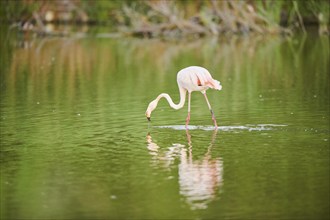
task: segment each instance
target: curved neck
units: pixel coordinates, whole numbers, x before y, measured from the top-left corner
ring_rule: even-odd
[[[186,90],[182,88],[179,85],[180,99],[180,100],[178,104],[175,104],[172,100],[170,96],[166,93],[163,93],[161,94],[156,98],[157,102],[162,98],[165,98],[168,102],[169,104],[172,108],[177,110],[183,107],[185,102],[186,94]]]

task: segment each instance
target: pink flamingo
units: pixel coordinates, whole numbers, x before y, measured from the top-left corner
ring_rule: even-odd
[[[179,89],[180,95],[180,100],[178,104],[173,103],[172,99],[168,94],[164,93],[160,94],[155,100],[151,101],[145,113],[148,120],[150,121],[152,111],[156,108],[158,103],[161,98],[165,98],[168,102],[170,106],[174,109],[178,110],[184,106],[186,95],[187,90],[188,92],[188,114],[186,120],[186,127],[187,129],[190,119],[190,109],[191,93],[194,91],[200,91],[204,96],[206,100],[209,109],[211,113],[215,128],[217,128],[217,123],[215,118],[214,113],[209,102],[206,94],[206,90],[210,88],[218,90],[222,89],[220,82],[212,78],[212,77],[208,70],[202,67],[196,66],[190,66],[179,71],[177,75],[177,81]]]

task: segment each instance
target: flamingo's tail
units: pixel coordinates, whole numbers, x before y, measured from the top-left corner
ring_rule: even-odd
[[[210,84],[211,84],[211,88],[218,90],[221,90],[222,88],[222,87],[219,81],[214,79],[213,80]]]

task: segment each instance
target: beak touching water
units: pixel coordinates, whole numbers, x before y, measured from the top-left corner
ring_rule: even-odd
[[[147,117],[148,121],[151,121],[151,118],[149,117]]]

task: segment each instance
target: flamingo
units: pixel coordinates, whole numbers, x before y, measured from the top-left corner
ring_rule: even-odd
[[[158,95],[156,99],[150,102],[147,109],[145,114],[148,120],[151,121],[151,115],[152,111],[156,108],[158,103],[161,98],[165,98],[168,102],[171,107],[176,110],[181,109],[184,105],[186,97],[186,93],[188,92],[188,114],[186,120],[186,129],[190,121],[190,111],[191,93],[194,91],[200,91],[204,96],[209,109],[211,113],[212,119],[214,123],[215,128],[217,128],[217,124],[215,116],[207,97],[206,90],[210,88],[218,90],[222,89],[220,82],[212,78],[212,77],[208,70],[202,67],[198,66],[189,66],[179,71],[177,75],[177,81],[179,89],[180,95],[180,100],[178,104],[173,103],[171,97],[166,93],[162,93]]]

